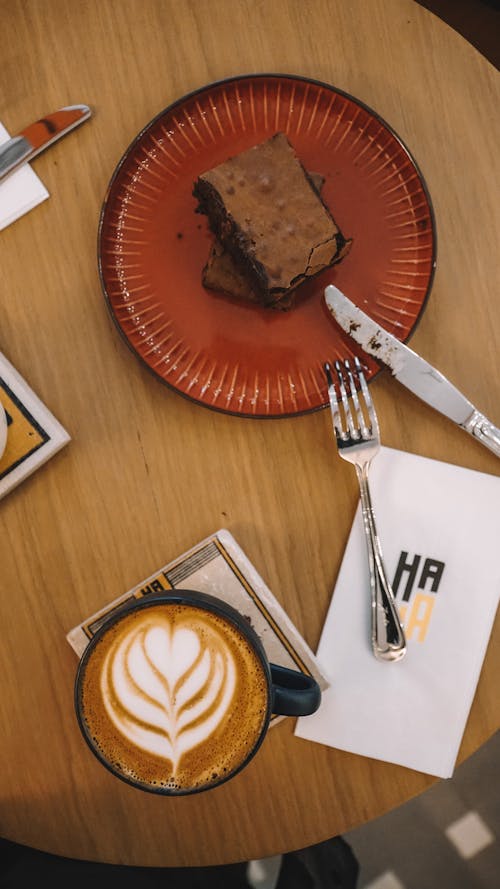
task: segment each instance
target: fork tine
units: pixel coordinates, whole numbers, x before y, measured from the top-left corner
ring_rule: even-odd
[[[324,365],[324,369],[327,380],[329,400],[335,436],[344,440],[348,439],[348,432],[343,426],[334,382],[332,377],[330,364],[327,361]]]
[[[361,435],[360,429],[355,425],[352,414],[345,385],[344,378],[342,370],[342,366],[340,362],[336,360],[335,365],[339,382],[339,388],[343,407],[349,431],[353,439],[359,439]]]
[[[344,363],[349,382],[350,394],[356,415],[357,422],[361,437],[365,439],[370,436],[370,430],[367,425],[365,418],[359,399],[353,373],[348,358],[344,362]]]
[[[377,435],[379,431],[378,419],[371,397],[369,390],[360,361],[356,355],[355,360],[355,368],[357,377],[359,381],[362,394],[366,406],[366,410],[371,424],[372,430]]]

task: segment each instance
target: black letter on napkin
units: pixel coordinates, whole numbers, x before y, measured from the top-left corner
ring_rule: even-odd
[[[427,579],[432,579],[431,592],[437,592],[438,588],[445,565],[445,563],[441,561],[426,558],[424,564],[419,583],[419,589],[424,589]]]
[[[409,574],[404,592],[402,598],[405,602],[409,600],[413,586],[415,581],[418,568],[421,559],[421,555],[415,555],[412,562],[407,562],[408,553],[402,550],[392,585],[393,587],[394,594],[397,594],[398,588],[402,578],[403,572],[407,572]]]

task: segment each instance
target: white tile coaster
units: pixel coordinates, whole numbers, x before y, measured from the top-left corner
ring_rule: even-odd
[[[39,178],[30,166],[26,163],[0,183],[0,231],[12,223],[49,197],[49,193]],[[9,140],[10,134],[0,122],[0,145]]]
[[[0,457],[0,499],[31,474],[71,440],[69,434],[4,355],[0,351],[0,405],[4,408],[7,420],[7,433],[5,450]]]
[[[446,828],[445,833],[447,837],[454,846],[462,859],[470,859],[494,842],[495,837],[479,814],[474,811],[470,811],[455,821]]]

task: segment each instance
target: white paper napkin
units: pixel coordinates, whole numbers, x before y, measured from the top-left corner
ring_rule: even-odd
[[[49,193],[41,181],[28,164],[24,165],[7,177],[4,181],[0,181],[0,231],[49,197]],[[6,142],[11,136],[0,122],[0,144]]]
[[[383,447],[370,472],[370,485],[386,565],[407,634],[408,652],[399,663],[378,662],[371,653],[369,577],[361,514],[358,507],[318,649],[318,659],[331,683],[317,714],[297,721],[296,734],[302,738],[445,778],[451,776],[481,670],[500,595],[500,478]]]

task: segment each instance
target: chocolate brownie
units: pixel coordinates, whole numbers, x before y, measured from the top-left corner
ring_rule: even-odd
[[[193,192],[199,203],[198,210],[207,215],[211,227],[221,244],[229,251],[239,270],[257,296],[259,302],[270,306],[289,294],[304,281],[336,262],[344,251],[347,243],[285,135],[278,133],[268,140],[245,151],[201,175],[196,181]]]
[[[259,302],[259,297],[227,249],[216,239],[212,247],[206,264],[202,273],[202,284],[209,289],[224,292],[235,298],[252,302]],[[325,179],[320,173],[311,173],[310,176],[315,189],[319,194],[324,184]],[[291,296],[283,296],[276,305],[281,309],[289,309],[291,302]]]

